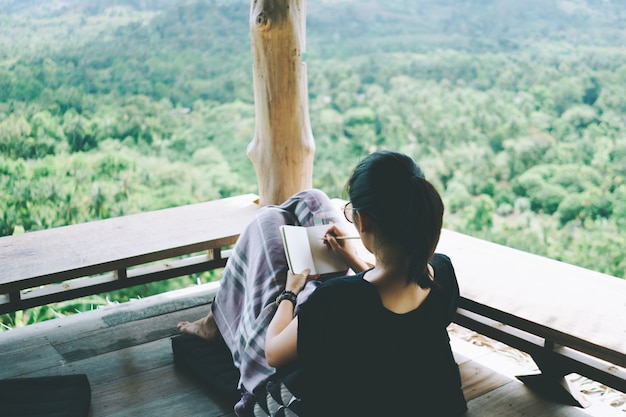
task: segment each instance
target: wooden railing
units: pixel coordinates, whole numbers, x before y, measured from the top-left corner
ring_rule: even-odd
[[[451,257],[458,277],[462,297],[455,321],[459,324],[531,354],[542,371],[541,377],[558,389],[565,385],[563,375],[575,372],[626,393],[626,281],[453,232],[444,229],[438,250]],[[221,200],[0,238],[0,314],[55,302],[214,269],[225,265],[229,246],[233,244],[258,209],[257,196],[251,194]],[[531,385],[536,377],[528,377],[523,381]],[[584,398],[576,398],[581,406],[585,405]]]
[[[80,297],[214,269],[226,265],[227,254],[223,250],[234,244],[239,235],[259,207],[256,195],[250,194],[231,198],[51,229],[0,238],[0,314]]]
[[[459,324],[530,354],[542,372],[541,376],[527,376],[519,378],[529,385],[550,386],[557,392],[551,394],[560,396],[570,388],[563,376],[573,373],[577,373],[626,393],[626,280],[621,279],[450,231],[444,230],[438,250],[451,256],[457,273],[462,297],[455,321]],[[573,393],[572,402],[582,406],[587,404],[584,398]]]

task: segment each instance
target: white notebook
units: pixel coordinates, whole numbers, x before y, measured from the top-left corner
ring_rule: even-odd
[[[347,266],[341,257],[327,248],[324,244],[323,236],[330,227],[330,225],[320,225],[308,227],[300,226],[282,225],[280,228],[285,250],[286,257],[291,271],[295,274],[301,273],[304,269],[310,269],[310,275],[333,273],[347,270]]]

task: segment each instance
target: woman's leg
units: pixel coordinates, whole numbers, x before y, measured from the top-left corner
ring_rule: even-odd
[[[265,360],[264,347],[266,330],[275,312],[275,299],[284,288],[288,268],[282,238],[279,227],[286,224],[292,225],[311,226],[317,222],[322,223],[339,222],[339,212],[327,196],[319,190],[308,190],[295,195],[279,206],[268,206],[259,210],[257,216],[240,237],[222,276],[221,287],[212,306],[212,311],[221,335],[233,354],[233,359],[241,374],[241,385],[251,392],[263,384],[275,371]]]
[[[265,331],[275,311],[274,300],[284,287],[286,278],[287,266],[279,225],[292,224],[306,226],[341,222],[343,218],[326,194],[318,190],[307,190],[295,195],[279,206],[268,206],[260,209],[252,222],[248,224],[235,246],[222,275],[221,286],[211,307],[211,312],[203,318],[192,323],[183,322],[178,325],[181,332],[196,335],[209,340],[222,336],[233,355],[233,359],[241,374],[241,385],[252,392],[274,373],[274,369],[266,363],[264,352]]]

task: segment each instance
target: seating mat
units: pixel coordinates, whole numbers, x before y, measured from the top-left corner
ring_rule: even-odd
[[[240,397],[240,393],[237,387],[240,375],[238,369],[234,366],[231,353],[222,339],[210,342],[192,335],[183,334],[171,337],[175,365],[179,368],[195,377],[223,396],[236,402]]]
[[[0,392],[2,396],[0,403],[0,415],[4,417],[88,417],[91,401],[91,389],[89,381],[85,374],[74,374],[70,375],[39,377],[19,378],[0,380]]]

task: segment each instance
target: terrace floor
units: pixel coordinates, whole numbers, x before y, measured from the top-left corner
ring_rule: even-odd
[[[193,320],[206,314],[209,302],[216,287],[215,283],[185,289],[37,324],[0,333],[0,379],[85,373],[89,379],[92,391],[91,417],[119,416],[234,416],[231,405],[190,376],[176,369],[174,365],[170,338],[177,334],[176,325],[180,320]],[[599,417],[626,416],[624,409],[600,401],[592,401],[592,406],[586,409],[556,404],[544,399],[521,384],[513,375],[533,372],[533,363],[518,352],[510,349],[500,349],[485,339],[473,344],[468,332],[454,324],[451,329],[452,346],[461,370],[464,392],[469,404],[468,417],[545,416],[579,417],[594,416]]]

